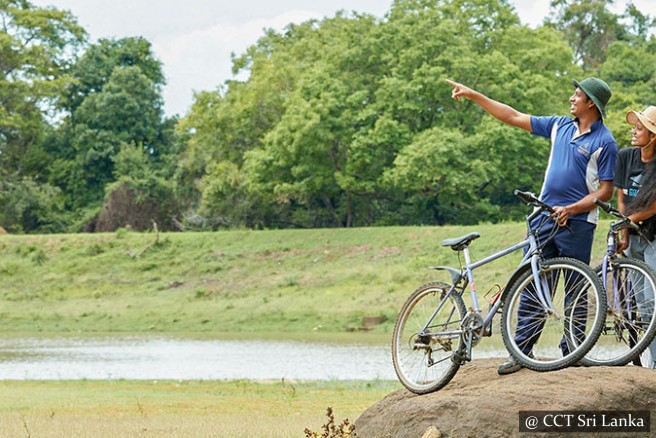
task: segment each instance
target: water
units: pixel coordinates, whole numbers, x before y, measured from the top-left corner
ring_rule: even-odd
[[[206,340],[128,337],[120,338],[67,338],[45,338],[0,339],[0,379],[15,380],[124,379],[162,379],[185,380],[245,379],[262,380],[276,379],[305,380],[396,380],[391,360],[390,346],[386,345],[343,344],[266,340]],[[506,351],[475,349],[474,358],[507,356]]]
[[[157,338],[85,338],[0,339],[0,379],[10,380],[129,379],[168,379],[181,380],[248,379],[259,380],[274,379],[307,380],[396,380],[389,345],[375,345],[315,343],[291,341],[235,340],[200,340]]]

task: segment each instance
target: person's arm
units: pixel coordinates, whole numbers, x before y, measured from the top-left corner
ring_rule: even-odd
[[[491,99],[477,91],[463,85],[450,80],[446,81],[453,87],[452,94],[453,99],[458,100],[465,98],[475,102],[488,113],[499,120],[510,125],[518,127],[527,131],[531,132],[531,128],[530,115],[525,114],[518,111],[508,105],[502,103]]]
[[[617,244],[617,252],[622,252],[629,247],[629,234],[627,229],[621,229],[620,232],[619,241]],[[624,213],[626,209],[626,202],[624,193],[622,188],[618,186],[618,209],[620,213]]]
[[[592,210],[597,207],[594,201],[596,199],[606,202],[612,198],[614,189],[612,181],[603,180],[600,181],[599,188],[575,203],[567,206],[554,206],[555,213],[554,214],[557,221],[560,226],[565,226],[568,220],[571,216],[587,212]]]
[[[656,215],[656,202],[655,202],[646,209],[638,212],[637,212],[628,216],[633,221],[638,223],[643,221],[655,215]]]
[[[617,200],[618,204],[618,210],[619,212],[624,214],[626,210],[626,202],[625,197],[624,190],[622,187],[618,187],[618,196]]]

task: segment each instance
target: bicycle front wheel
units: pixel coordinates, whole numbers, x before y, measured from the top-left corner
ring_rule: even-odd
[[[654,296],[656,289],[656,274],[647,264],[639,260],[628,258],[618,258],[609,263],[605,284],[608,303],[606,321],[601,335],[594,346],[581,361],[583,365],[594,366],[621,366],[627,364],[646,349],[656,334],[656,318]],[[596,270],[600,280],[602,267],[600,265]]]
[[[593,347],[599,336],[604,324],[606,304],[606,296],[594,270],[581,261],[569,258],[554,258],[542,262],[537,277],[530,269],[523,273],[511,287],[504,300],[502,319],[502,337],[509,352],[516,361],[527,368],[538,371],[548,371],[560,369],[576,363]],[[540,297],[538,290],[542,290],[545,296]]]
[[[403,306],[396,323],[393,336],[392,355],[395,371],[401,383],[410,391],[417,394],[423,394],[438,390],[447,384],[459,369],[459,365],[452,360],[453,353],[459,350],[461,342],[461,326],[466,310],[463,300],[457,293],[449,293],[451,286],[440,282],[431,282],[420,287],[412,293]]]

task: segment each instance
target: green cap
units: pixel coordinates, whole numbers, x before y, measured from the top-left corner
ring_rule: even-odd
[[[582,90],[594,103],[600,112],[601,115],[604,119],[606,116],[606,107],[612,94],[608,84],[602,80],[594,77],[589,77],[580,82],[574,80],[572,81],[574,85]]]

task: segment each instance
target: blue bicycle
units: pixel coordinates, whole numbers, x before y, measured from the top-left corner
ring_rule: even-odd
[[[656,272],[644,262],[630,257],[622,257],[617,251],[618,232],[623,229],[630,229],[645,238],[639,226],[611,205],[597,200],[596,202],[603,210],[619,219],[611,223],[607,236],[607,251],[596,271],[607,293],[607,317],[601,335],[595,345],[580,362],[589,366],[619,366],[624,365],[637,358],[650,344],[656,335],[655,293],[656,289]]]

